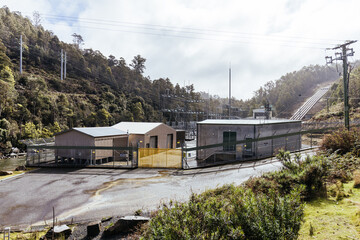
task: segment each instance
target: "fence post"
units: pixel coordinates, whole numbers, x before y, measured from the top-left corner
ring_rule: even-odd
[[[92,149],[90,149],[90,165],[92,165],[93,161],[92,153]]]
[[[38,155],[38,164],[40,164],[40,149],[37,149]]]
[[[10,240],[10,236],[11,228],[9,227],[5,227],[4,231],[4,235],[3,239],[5,240],[7,240],[5,239]]]
[[[183,156],[184,150],[184,145],[182,142],[181,147],[181,168],[184,169],[184,154]]]

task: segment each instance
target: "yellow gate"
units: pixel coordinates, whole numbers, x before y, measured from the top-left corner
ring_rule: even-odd
[[[182,168],[182,162],[181,149],[167,149],[147,148],[139,148],[138,165],[138,167],[160,168]]]

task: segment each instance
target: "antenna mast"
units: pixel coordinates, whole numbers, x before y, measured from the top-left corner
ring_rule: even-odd
[[[231,64],[230,62],[229,71],[229,119],[231,119]]]

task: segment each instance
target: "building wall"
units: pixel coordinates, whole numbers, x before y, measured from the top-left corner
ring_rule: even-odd
[[[230,132],[236,132],[236,141],[240,141],[249,138],[253,139],[284,134],[301,131],[301,122],[287,122],[285,123],[261,124],[233,125],[198,124],[197,129],[197,146],[203,146],[215,144],[223,144],[223,132],[229,131]],[[262,158],[274,155],[272,154],[280,149],[293,151],[301,148],[301,138],[300,134],[295,136],[279,138],[271,140],[266,140],[257,142],[247,143],[252,145],[250,146],[246,144],[236,144],[236,151],[233,151],[237,159],[250,158],[250,157],[257,158]],[[219,153],[224,152],[222,146],[207,149],[197,150],[197,158],[201,160],[209,157],[215,153]],[[251,151],[246,151],[247,147],[251,147]]]
[[[113,137],[106,137],[102,138],[95,138],[95,146],[98,147],[113,147]],[[113,157],[113,150],[108,150],[99,149],[95,150],[95,159],[101,159],[106,158]]]
[[[91,136],[82,133],[75,130],[71,130],[55,136],[55,146],[91,146],[102,147],[100,146],[111,147],[115,146],[122,147],[127,147],[127,136],[115,136],[95,138]],[[91,149],[57,149],[55,155],[59,157],[69,158],[88,159],[101,159],[111,157],[113,157],[113,150],[101,150],[103,149],[92,150],[92,157],[91,154]]]
[[[129,137],[129,146],[136,147],[139,142],[139,148],[143,148],[147,145],[144,144],[146,144],[144,138],[145,140],[145,136],[141,134],[130,134]]]
[[[88,135],[79,132],[75,130],[71,130],[63,133],[55,136],[55,146],[95,146],[95,139],[92,137]],[[91,153],[90,149],[58,149],[55,151],[55,155],[61,157],[67,158],[71,158],[90,159],[90,155]]]
[[[153,136],[158,136],[158,148],[163,148],[161,149],[168,148],[167,143],[167,135],[169,134],[173,134],[172,147],[173,148],[175,148],[176,144],[176,130],[164,124],[162,124],[148,132],[145,136],[145,143],[151,143],[150,142],[150,137]],[[146,148],[146,144],[145,145]]]

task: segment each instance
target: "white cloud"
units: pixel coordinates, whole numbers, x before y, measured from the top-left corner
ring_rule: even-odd
[[[129,62],[138,53],[147,59],[145,76],[149,75],[153,79],[168,76],[174,84],[194,83],[196,91],[205,91],[225,97],[228,95],[228,67],[230,61],[232,66],[233,94],[236,98],[249,98],[255,90],[268,81],[277,79],[288,72],[300,69],[305,65],[325,63],[325,48],[340,43],[346,39],[356,39],[360,33],[358,9],[360,9],[360,2],[353,0],[338,1],[334,0],[278,0],[268,1],[264,0],[244,1],[226,0],[222,1],[212,0],[175,0],[171,1],[153,0],[141,1],[109,0],[67,1],[43,0],[37,1],[23,0],[4,0],[4,5],[8,5],[12,11],[32,12],[36,10],[45,14],[79,17],[81,21],[71,27],[59,22],[53,26],[44,21],[44,26],[50,28],[64,41],[71,42],[71,34],[75,32],[83,36],[86,47],[100,50],[106,56],[113,54],[118,58],[123,57]],[[135,27],[128,28],[120,27],[118,22],[171,26],[172,33],[168,28],[157,31]],[[90,25],[83,19],[96,19],[116,21],[111,24],[96,25],[101,29],[86,28]],[[190,34],[194,29],[211,30],[198,35]],[[156,35],[136,33],[132,32],[149,32]],[[168,37],[175,33],[179,37]],[[360,44],[354,45],[356,49]],[[102,29],[112,29],[107,31]]]

